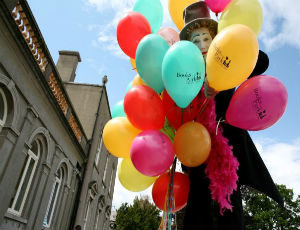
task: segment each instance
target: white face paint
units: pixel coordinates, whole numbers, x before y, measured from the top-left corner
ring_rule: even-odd
[[[191,34],[190,41],[194,43],[199,48],[202,53],[205,60],[206,60],[206,55],[208,51],[208,49],[212,41],[212,38],[210,34],[208,29],[206,27],[202,27],[198,29],[195,29]]]

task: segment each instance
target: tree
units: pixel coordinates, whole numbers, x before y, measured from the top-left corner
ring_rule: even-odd
[[[130,205],[127,203],[123,203],[117,211],[116,220],[115,222],[116,226],[116,230],[157,230],[159,226],[160,222],[160,214],[159,216],[160,211],[156,207],[156,206],[149,201],[148,197],[140,198],[136,197],[132,205]]]
[[[243,201],[244,208],[245,224],[246,230],[300,230],[300,194],[295,200],[294,194],[292,189],[288,189],[285,185],[276,185],[279,191],[283,198],[285,205],[285,209],[279,205],[274,201],[265,195],[258,192],[257,191],[245,186],[243,186],[241,190]]]

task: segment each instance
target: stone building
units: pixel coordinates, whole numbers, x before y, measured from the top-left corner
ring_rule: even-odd
[[[53,61],[45,42],[26,0],[0,0],[0,7],[0,229],[73,229],[75,225],[80,225],[82,229],[109,229],[109,223],[117,163],[117,159],[108,153],[102,142],[102,132],[104,125],[111,117],[105,84],[107,79],[103,78],[102,85],[80,84],[74,82],[77,64],[81,61],[79,52],[61,51],[57,65]]]

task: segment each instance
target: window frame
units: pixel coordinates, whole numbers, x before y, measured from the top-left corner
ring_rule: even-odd
[[[0,118],[0,132],[3,126],[4,127],[7,117],[8,110],[7,103],[7,99],[5,94],[2,88],[0,86],[0,95],[2,99],[3,97],[4,107],[4,113],[3,118],[4,119]]]
[[[49,219],[49,223],[44,224],[43,222],[43,227],[45,227],[49,228],[51,225],[52,220],[55,209],[57,202],[58,196],[60,192],[60,187],[61,189],[62,182],[64,178],[62,177],[64,176],[62,167],[61,166],[57,172],[57,174],[60,170],[59,176],[57,175],[55,176],[55,180],[52,187],[49,201],[47,206],[47,210],[44,219],[45,222],[45,218],[48,216],[51,205],[53,199],[53,195],[55,195],[54,199],[53,206],[51,210],[50,218]],[[54,194],[54,192],[56,184],[58,184],[57,191],[56,189],[56,194]]]
[[[107,173],[108,164],[109,160],[109,155],[107,154],[105,154],[105,162],[103,176],[103,180],[102,178],[103,183],[105,186],[106,187],[105,181]]]
[[[102,134],[101,132],[100,142],[98,144],[96,152],[95,161],[96,167],[98,167],[101,153],[102,148],[103,144],[103,141]]]
[[[98,209],[96,215],[96,217],[94,229],[97,230],[98,228],[99,221],[101,213],[101,210]]]
[[[13,202],[11,206],[11,207],[8,208],[8,212],[17,216],[21,216],[25,203],[26,200],[31,186],[33,179],[38,163],[40,157],[41,147],[39,142],[37,139],[32,143],[36,142],[38,147],[37,153],[35,154],[30,148],[28,151],[28,157],[25,164],[25,167],[20,178],[21,178],[17,188]],[[26,177],[28,171],[29,165],[31,160],[34,160],[34,165],[30,175],[29,180],[26,187],[24,195],[21,202],[20,208],[19,210],[15,210],[15,207],[18,200],[19,199],[20,191],[23,185],[25,177]]]
[[[85,230],[87,226],[88,221],[90,212],[90,206],[92,202],[93,198],[92,198],[91,194],[89,194],[88,203],[86,209],[86,211],[84,217],[84,221],[83,219],[84,223],[83,230]]]
[[[113,162],[112,169],[110,178],[110,182],[108,194],[111,196],[112,186],[112,182],[114,178],[114,174],[116,169],[115,165]]]

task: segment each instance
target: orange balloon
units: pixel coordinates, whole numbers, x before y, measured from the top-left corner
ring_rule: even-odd
[[[139,75],[138,73],[134,78],[132,82],[132,87],[140,85],[146,85],[144,81],[143,81]]]
[[[130,62],[133,69],[133,70],[137,71],[135,59],[131,58],[130,57]]]
[[[195,167],[200,165],[205,162],[209,155],[211,148],[211,142],[210,135],[206,128],[201,124],[197,122],[188,122],[183,125],[177,130],[174,141],[174,147],[177,158],[181,161],[183,165],[190,167]]]
[[[141,131],[133,126],[128,120],[127,118],[123,117],[115,117],[106,123],[106,124],[103,131],[103,142],[108,151],[115,156],[121,158],[129,158],[130,156],[130,151],[131,145],[134,139]]]

